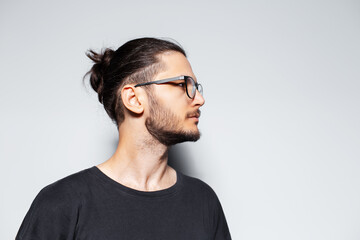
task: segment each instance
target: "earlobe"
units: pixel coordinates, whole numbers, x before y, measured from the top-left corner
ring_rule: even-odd
[[[130,111],[137,114],[140,114],[144,112],[143,106],[141,102],[141,98],[140,98],[135,90],[134,86],[130,85],[126,85],[122,88],[121,92],[121,96],[124,106]]]

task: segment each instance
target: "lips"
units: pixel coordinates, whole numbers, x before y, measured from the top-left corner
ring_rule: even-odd
[[[188,116],[186,117],[191,118],[199,118],[201,114],[200,110],[196,110],[198,111],[188,114]]]

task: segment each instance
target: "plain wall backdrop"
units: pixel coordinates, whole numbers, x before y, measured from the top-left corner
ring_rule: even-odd
[[[0,239],[13,239],[33,199],[43,187],[70,174],[95,165],[111,156],[116,146],[117,132],[92,90],[82,85],[82,78],[92,65],[85,55],[87,49],[116,48],[131,39],[144,36],[173,38],[181,44],[187,52],[195,74],[204,87],[205,103],[199,125],[203,137],[197,142],[178,145],[173,154],[174,164],[180,166],[186,174],[202,179],[214,189],[222,204],[233,239],[254,240],[323,239],[356,240],[360,239],[360,57],[360,2],[348,0],[267,1],[263,0],[215,1],[84,1],[4,1],[0,1],[0,159],[1,163],[0,186]]]

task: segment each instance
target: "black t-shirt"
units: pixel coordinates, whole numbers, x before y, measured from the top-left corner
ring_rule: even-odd
[[[200,180],[183,174],[177,171],[177,182],[169,188],[163,190],[148,192],[135,190],[120,184],[110,178],[94,166],[64,178],[42,189],[33,202],[19,229],[16,240],[68,240],[72,239],[81,240],[120,240],[124,239],[149,240],[174,240],[179,239],[184,240],[231,239],[226,220],[220,203],[214,191],[207,184]]]

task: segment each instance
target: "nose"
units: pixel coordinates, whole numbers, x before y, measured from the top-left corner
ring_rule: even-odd
[[[195,96],[193,100],[193,104],[202,106],[203,104],[204,106],[205,100],[201,93],[197,90],[196,89],[196,93]]]

